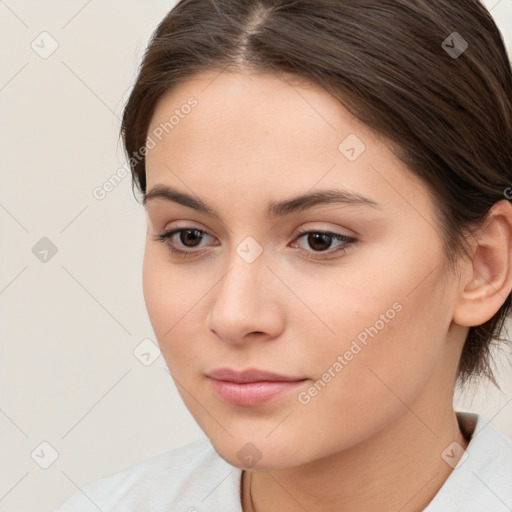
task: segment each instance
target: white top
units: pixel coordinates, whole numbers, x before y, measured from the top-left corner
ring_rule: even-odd
[[[230,465],[216,453],[208,438],[204,438],[148,459],[126,470],[92,482],[76,493],[55,512],[169,512],[242,512],[240,493],[242,470]],[[457,412],[457,417],[464,433],[471,438],[466,452],[439,491],[424,512],[444,512],[453,511],[476,512],[512,512],[512,440],[494,426],[483,416],[467,412]]]

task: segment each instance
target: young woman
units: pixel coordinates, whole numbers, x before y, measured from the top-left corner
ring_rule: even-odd
[[[453,410],[454,387],[485,375],[493,380],[489,356],[492,343],[505,343],[502,330],[511,306],[512,272],[512,72],[500,34],[486,9],[476,0],[181,0],[160,24],[150,43],[124,113],[122,128],[126,152],[149,219],[142,279],[147,309],[165,360],[183,400],[207,438],[150,459],[119,473],[89,484],[60,508],[60,512],[165,512],[327,512],[512,511],[512,442],[481,415]]]

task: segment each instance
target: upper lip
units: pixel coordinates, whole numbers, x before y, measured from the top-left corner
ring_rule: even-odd
[[[279,381],[288,382],[305,380],[305,377],[296,377],[281,375],[271,372],[263,370],[250,368],[240,371],[227,368],[220,368],[212,371],[207,374],[208,377],[218,380],[240,383],[244,383],[268,381]]]

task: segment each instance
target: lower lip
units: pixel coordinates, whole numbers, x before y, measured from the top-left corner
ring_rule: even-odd
[[[266,403],[300,387],[306,381],[266,381],[247,383],[239,383],[217,380],[210,378],[210,380],[213,390],[218,397],[229,404],[243,406],[256,406]]]

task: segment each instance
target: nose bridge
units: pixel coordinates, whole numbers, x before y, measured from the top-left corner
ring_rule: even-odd
[[[266,273],[271,274],[266,266],[265,258],[263,258],[261,254],[255,257],[255,248],[244,242],[236,247],[231,256],[229,262],[229,268],[225,276],[220,283],[219,298],[228,303],[233,302],[233,305],[241,305],[245,303],[246,307],[252,305],[257,306],[258,300],[258,296],[261,296],[264,288],[265,276]]]
[[[218,284],[208,318],[208,327],[224,339],[233,341],[242,339],[245,334],[256,331],[268,333],[273,330],[274,318],[277,313],[270,305],[268,289],[272,284],[268,282],[274,277],[267,267],[267,260],[263,256],[263,250],[258,248],[255,240],[244,240],[235,247],[229,259],[229,267],[225,275]]]
[[[221,284],[231,296],[232,293],[245,295],[247,293],[246,286],[253,286],[256,294],[257,289],[264,285],[266,273],[271,274],[266,266],[268,262],[267,254],[264,253],[263,245],[251,235],[238,236],[238,242],[235,242],[230,248],[227,265],[228,270]],[[238,232],[230,231],[234,241]],[[260,233],[260,240],[264,233]]]

